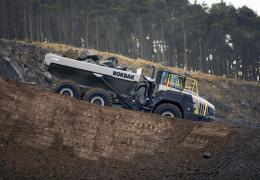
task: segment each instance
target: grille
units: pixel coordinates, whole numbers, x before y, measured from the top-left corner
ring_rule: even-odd
[[[198,109],[198,114],[201,115],[208,115],[209,110],[208,106],[207,109],[205,105],[200,103]],[[206,110],[205,111],[205,109],[206,109]]]

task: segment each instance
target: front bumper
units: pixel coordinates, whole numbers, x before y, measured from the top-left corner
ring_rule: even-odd
[[[215,117],[213,116],[197,116],[197,120],[200,121],[210,122],[215,120]]]

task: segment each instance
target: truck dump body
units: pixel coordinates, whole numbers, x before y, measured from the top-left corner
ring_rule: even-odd
[[[67,79],[76,82],[82,86],[95,87],[102,88],[108,90],[110,90],[101,80],[95,77],[94,73],[103,75],[104,79],[122,94],[129,95],[131,91],[132,91],[136,84],[140,80],[141,76],[142,69],[137,70],[137,73],[129,72],[114,68],[104,66],[71,59],[52,54],[47,54],[44,59],[45,64],[49,66],[49,71],[54,75],[60,79]]]

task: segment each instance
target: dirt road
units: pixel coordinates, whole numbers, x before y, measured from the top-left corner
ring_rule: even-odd
[[[260,133],[259,128],[235,128],[221,124],[215,123],[192,122],[187,120],[167,119],[156,115],[118,109],[98,107],[87,103],[41,90],[34,86],[17,83],[0,79],[0,176],[4,179],[207,179],[211,178],[218,179],[260,179]]]

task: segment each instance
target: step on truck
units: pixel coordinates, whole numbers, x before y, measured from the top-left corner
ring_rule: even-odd
[[[198,85],[196,80],[189,77],[189,76],[177,74],[166,70],[157,70],[157,72],[153,66],[153,72],[151,77],[144,76],[141,68],[134,70],[118,64],[118,61],[116,57],[112,57],[102,62],[99,57],[94,55],[76,60],[50,53],[45,55],[44,63],[47,67],[49,72],[54,76],[61,80],[53,85],[54,92],[86,101],[95,104],[103,106],[120,106],[124,108],[139,111],[159,114],[163,116],[189,119],[194,120],[204,120],[206,121],[214,119],[215,113],[215,107],[207,100],[198,95]]]

